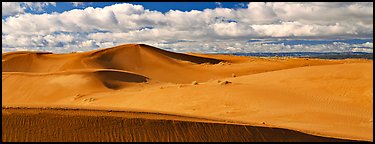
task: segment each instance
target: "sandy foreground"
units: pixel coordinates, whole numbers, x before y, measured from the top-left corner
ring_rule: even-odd
[[[151,46],[139,44],[128,44],[111,48],[81,53],[59,54],[36,52],[12,52],[2,54],[2,131],[3,141],[333,141],[348,140],[373,141],[373,61],[360,59],[330,60],[299,58],[271,58],[200,54],[193,53],[185,54],[168,52]],[[53,132],[57,136],[48,136]]]

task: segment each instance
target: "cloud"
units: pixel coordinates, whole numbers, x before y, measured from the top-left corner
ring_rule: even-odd
[[[84,5],[84,2],[71,2],[74,7],[77,7],[81,5]]]
[[[256,34],[251,26],[246,25],[237,23],[235,22],[230,22],[228,23],[216,23],[212,25],[211,24],[212,28],[218,36],[231,37],[252,36],[250,35],[254,34],[254,35]]]
[[[337,23],[357,23],[356,19],[367,24],[372,24],[372,19],[373,13],[372,11],[373,7],[373,3],[350,3],[336,2],[332,3],[324,2],[315,2],[313,3],[270,3],[271,7],[272,7],[273,11],[277,13],[279,18],[283,19],[285,21],[298,21],[304,24],[310,24],[331,25]]]
[[[249,2],[246,8],[229,9],[225,8],[205,9],[201,11],[195,10],[184,12],[177,10],[171,10],[165,13],[149,10],[140,5],[135,5],[124,3],[98,8],[88,7],[84,9],[75,9],[61,13],[43,14],[35,14],[25,13],[24,8],[19,5],[5,4],[6,12],[11,15],[2,21],[2,34],[3,50],[22,49],[47,50],[58,52],[80,51],[94,49],[101,47],[108,47],[125,43],[144,43],[175,51],[184,52],[192,51],[199,52],[255,52],[272,51],[276,52],[291,51],[372,51],[372,43],[361,46],[344,42],[318,45],[292,45],[263,43],[263,40],[288,39],[355,39],[372,38],[373,30],[373,3],[273,3]],[[54,3],[40,4],[32,3],[35,10]],[[258,43],[248,43],[252,39],[260,39]],[[13,13],[9,8],[12,7]]]
[[[16,15],[17,14],[24,13],[25,9],[26,9],[25,7],[21,7],[19,3],[20,2],[2,2],[2,16]]]
[[[51,5],[56,6],[56,2],[23,2],[25,3],[21,3],[21,5],[24,4],[24,6],[29,8],[34,11],[43,12],[45,7],[48,7],[46,6]]]
[[[216,7],[222,8],[222,3],[220,2],[215,2]]]
[[[245,4],[243,3],[239,3],[235,5],[235,7],[240,8],[246,7],[245,6]]]
[[[25,10],[28,9],[33,10],[31,11],[43,12],[45,7],[46,7],[49,5],[51,5],[56,6],[56,2],[2,2],[2,16],[11,16],[25,13]]]

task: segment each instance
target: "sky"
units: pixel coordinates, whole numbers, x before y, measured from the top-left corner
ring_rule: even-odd
[[[57,53],[66,53],[76,51],[87,51],[131,43],[143,43],[167,50],[177,52],[224,53],[292,52],[366,52],[373,53],[373,2],[290,2],[286,3],[280,2],[154,2],[2,2],[2,52],[19,51],[47,51]]]

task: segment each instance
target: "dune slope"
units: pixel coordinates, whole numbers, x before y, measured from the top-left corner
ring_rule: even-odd
[[[114,112],[90,111],[82,110],[61,110],[21,109],[3,109],[3,141],[34,142],[48,141],[55,142],[72,142],[76,141],[81,142],[157,142],[226,142],[230,141],[237,142],[281,142],[296,142],[300,141],[311,142],[357,142],[353,141],[315,136],[285,129],[227,124],[212,122],[199,122],[199,119],[195,121],[185,121],[165,119],[148,119],[148,114],[136,113]],[[118,116],[110,113],[117,113],[117,115],[131,115],[128,117]],[[46,125],[50,126],[43,131]]]

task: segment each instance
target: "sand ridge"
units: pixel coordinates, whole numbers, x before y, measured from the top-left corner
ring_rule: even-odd
[[[170,52],[150,46],[141,44],[127,44],[111,48],[79,53],[59,54],[36,52],[13,52],[3,54],[2,61],[3,107],[26,107],[30,106],[41,107],[61,107],[65,106],[83,108],[102,108],[123,110],[136,109],[143,111],[182,115],[194,117],[205,117],[211,119],[221,119],[245,124],[260,125],[265,122],[268,127],[285,128],[319,136],[357,140],[373,141],[373,125],[372,121],[373,89],[373,81],[372,60],[355,59],[335,60],[310,59],[306,58],[284,58],[239,57],[235,56],[191,53],[186,54]]]

